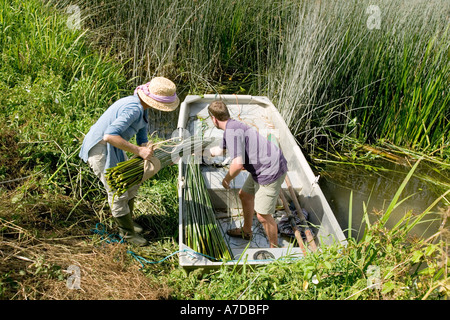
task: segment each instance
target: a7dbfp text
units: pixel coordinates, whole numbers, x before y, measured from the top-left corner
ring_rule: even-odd
[[[231,305],[228,305],[224,308],[223,313],[224,315],[228,314],[233,315],[237,315],[237,314],[241,315],[246,314],[251,315],[256,314],[260,314],[264,315],[269,310],[269,306],[267,305],[255,305],[249,304],[251,305],[239,304],[235,304]],[[217,310],[217,311],[221,311],[223,310]]]

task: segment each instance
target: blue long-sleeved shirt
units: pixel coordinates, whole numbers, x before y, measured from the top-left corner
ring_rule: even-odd
[[[114,103],[108,108],[91,128],[84,138],[79,155],[82,160],[87,162],[90,149],[103,139],[104,134],[115,135],[119,135],[128,142],[136,134],[136,143],[139,145],[148,142],[147,127],[148,129],[148,111],[143,108],[137,95],[133,95],[120,99]],[[125,152],[107,143],[107,149],[105,170],[115,166],[119,163],[126,160]]]

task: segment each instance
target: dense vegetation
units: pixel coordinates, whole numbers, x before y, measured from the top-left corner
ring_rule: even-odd
[[[101,231],[112,232],[109,210],[97,180],[77,155],[83,136],[105,108],[118,98],[130,94],[136,85],[157,74],[171,77],[178,85],[181,97],[189,93],[245,93],[271,96],[303,148],[311,152],[321,149],[333,150],[351,143],[391,144],[439,157],[439,166],[448,171],[450,117],[449,98],[449,44],[448,1],[416,1],[411,5],[404,1],[376,1],[382,13],[378,30],[376,11],[367,11],[369,1],[280,1],[150,1],[78,1],[0,0],[0,106],[1,110],[0,159],[0,299],[190,299],[437,299],[449,296],[447,210],[442,211],[442,227],[429,239],[411,238],[408,232],[413,225],[427,219],[427,211],[418,216],[407,215],[390,231],[385,226],[392,208],[402,200],[399,193],[377,222],[367,218],[366,232],[361,240],[350,239],[347,247],[327,247],[320,253],[292,263],[280,261],[270,265],[240,270],[221,269],[206,275],[195,272],[188,275],[178,268],[176,255],[160,263],[144,263],[143,267],[116,241],[105,242]],[[159,261],[177,250],[177,206],[176,167],[168,167],[143,186],[137,208],[152,245],[133,251],[149,261]],[[81,291],[66,288],[67,269],[71,264],[81,268]],[[69,28],[68,4],[78,4],[83,29]],[[373,265],[379,273],[380,289],[370,286],[368,273]],[[448,203],[448,192],[436,200]],[[175,114],[164,119],[169,125]]]
[[[420,0],[338,1],[257,1],[241,0],[171,1],[169,5],[163,1],[77,1],[57,1],[60,8],[66,8],[68,3],[79,5],[84,25],[92,29],[94,42],[117,53],[126,66],[127,77],[136,85],[156,74],[164,74],[172,78],[186,90],[197,93],[247,93],[257,95],[268,95],[274,102],[303,147],[309,149],[325,142],[336,143],[337,138],[330,129],[334,129],[341,135],[348,135],[372,142],[382,139],[393,144],[431,152],[439,150],[444,157],[448,157],[449,121],[450,116],[448,82],[450,71],[448,56],[450,42],[448,12],[450,5],[446,0],[424,1]]]

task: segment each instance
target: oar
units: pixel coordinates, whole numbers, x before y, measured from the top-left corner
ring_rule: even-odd
[[[317,249],[315,241],[307,222],[302,209],[299,203],[296,195],[291,183],[290,179],[288,175],[286,175],[285,181],[287,185],[292,199],[296,208],[297,214],[302,224],[305,228],[305,233],[307,242],[313,252],[315,252]]]
[[[297,214],[300,219],[301,223],[305,226],[305,233],[307,240],[308,243],[311,248],[311,249],[314,253],[317,249],[314,239],[310,230],[308,226],[308,224],[301,208],[294,190],[289,177],[287,173],[286,176],[285,181],[287,185],[293,201],[296,208]],[[279,144],[278,140],[274,134],[270,133],[268,136],[268,140],[272,142],[279,148]]]
[[[300,232],[297,227],[296,224],[294,217],[290,209],[286,199],[284,195],[284,192],[281,188],[280,193],[280,197],[282,201],[285,210],[288,215],[289,221],[294,232],[294,234],[300,247],[302,251],[304,256],[306,256],[307,252],[302,239]]]

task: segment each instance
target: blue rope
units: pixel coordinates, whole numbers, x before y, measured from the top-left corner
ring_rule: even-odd
[[[237,262],[240,260],[231,260],[227,261],[209,256],[189,249],[179,250],[174,252],[169,255],[158,261],[150,261],[130,250],[126,250],[133,258],[139,262],[142,268],[144,268],[146,264],[158,264],[163,262],[169,258],[179,253],[186,252],[191,253],[205,257],[211,260],[214,260],[218,262]],[[104,241],[108,243],[123,243],[126,241],[120,235],[116,234],[110,234],[106,231],[106,227],[101,223],[97,223],[95,228],[90,230],[94,233],[99,234]],[[267,262],[274,261],[274,259],[262,259],[260,260],[246,260],[247,262],[250,261]],[[295,257],[294,260],[298,260]],[[294,259],[291,258],[287,260]]]
[[[101,223],[97,223],[94,229],[91,229],[92,232],[96,234],[99,234],[103,240],[107,243],[123,243],[126,241],[120,235],[116,234],[110,234],[106,231],[106,227]]]
[[[196,252],[192,250],[185,249],[183,250],[178,250],[158,261],[150,261],[141,256],[140,256],[131,250],[127,250],[127,254],[128,253],[141,264],[142,268],[145,266],[144,263],[149,264],[156,264],[161,263],[168,259],[176,254],[183,252],[191,252],[195,254],[201,255],[205,257],[213,260],[222,261],[222,260],[203,254]],[[124,238],[117,234],[111,234],[106,231],[106,227],[101,223],[97,223],[94,229],[91,229],[92,232],[101,236],[102,239],[107,243],[123,243],[125,242]]]
[[[126,251],[129,253],[141,264],[142,268],[145,266],[144,263],[151,264],[156,264],[164,262],[166,260],[176,254],[184,252],[190,252],[201,255],[213,260],[222,261],[222,260],[212,257],[193,251],[193,250],[184,249],[182,250],[178,250],[158,261],[149,261],[141,256],[137,255],[137,254],[130,250]]]

